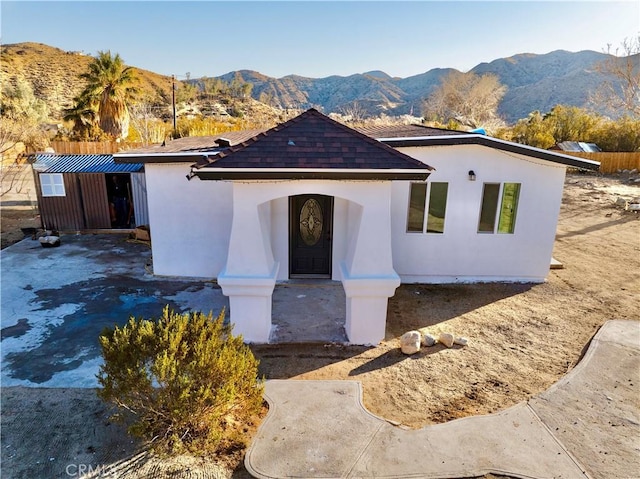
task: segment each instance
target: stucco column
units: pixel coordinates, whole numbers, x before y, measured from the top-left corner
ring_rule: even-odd
[[[385,336],[388,298],[394,295],[396,289],[400,284],[400,277],[395,274],[387,277],[349,278],[344,278],[342,282],[346,297],[346,316],[345,329],[348,338],[351,344],[377,345]]]
[[[349,224],[351,241],[345,259],[341,264],[342,282],[347,300],[345,329],[349,341],[354,344],[376,345],[385,337],[388,298],[394,295],[396,289],[400,284],[400,279],[393,268],[391,242],[391,218],[390,214],[391,182],[378,185],[375,195],[369,197],[359,205],[351,204],[349,208]]]
[[[226,266],[218,277],[218,283],[221,287],[223,294],[229,297],[230,305],[230,320],[234,325],[234,333],[243,335],[245,342],[260,343],[268,343],[271,329],[272,294],[274,289],[279,265],[274,260],[271,248],[270,235],[270,203],[260,204],[251,191],[251,185],[243,184],[233,184],[233,202],[234,208],[229,247]]]

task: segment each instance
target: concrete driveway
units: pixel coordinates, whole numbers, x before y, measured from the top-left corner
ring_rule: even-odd
[[[61,237],[61,246],[54,248],[42,248],[39,242],[26,239],[1,251],[1,386],[76,387],[97,387],[96,377],[101,361],[98,337],[103,328],[125,323],[131,315],[138,317],[158,317],[166,304],[177,311],[197,310],[218,312],[229,303],[215,283],[210,281],[154,277],[151,273],[151,251],[148,245],[128,241],[126,235],[70,235]]]

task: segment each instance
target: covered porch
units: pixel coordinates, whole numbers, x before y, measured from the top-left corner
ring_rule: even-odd
[[[245,142],[204,158],[193,167],[189,178],[231,182],[233,210],[226,262],[217,277],[218,283],[229,300],[231,321],[247,342],[265,343],[270,341],[273,324],[274,289],[277,282],[295,279],[329,279],[341,283],[344,293],[344,327],[347,341],[352,344],[375,345],[385,337],[387,302],[400,284],[400,278],[393,268],[391,240],[391,181],[425,181],[433,168],[341,124],[312,109],[299,116]]]
[[[392,267],[390,224],[390,182],[382,181],[359,182],[303,181],[269,182],[257,181],[253,182],[233,182],[234,211],[226,266],[218,277],[218,282],[230,302],[230,317],[237,333],[241,333],[248,342],[264,343],[269,341],[272,329],[272,312],[274,288],[278,281],[287,281],[293,278],[305,279],[308,285],[321,284],[317,270],[308,275],[294,274],[295,257],[291,247],[293,241],[304,233],[309,221],[315,222],[314,229],[321,229],[319,237],[328,239],[329,256],[327,278],[341,283],[345,294],[344,314],[346,338],[352,344],[377,344],[385,335],[387,299],[393,295],[401,280]],[[301,195],[333,198],[332,217],[323,216],[327,212],[317,211],[315,219],[299,218],[297,212],[290,207],[291,199]],[[305,315],[304,308],[297,313]]]

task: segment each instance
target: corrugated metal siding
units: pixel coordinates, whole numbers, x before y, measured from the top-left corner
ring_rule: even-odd
[[[111,228],[110,214],[108,202],[105,175],[101,173],[95,173],[91,174],[80,174],[78,177],[80,183],[85,223],[87,229],[92,229]]]
[[[79,181],[76,174],[63,174],[66,197],[43,197],[41,193],[40,181],[38,174],[37,189],[39,208],[43,224],[46,229],[67,230],[73,230],[78,231],[85,228],[80,195]]]
[[[62,173],[66,193],[66,197],[42,197],[39,172],[36,176],[36,188],[38,203],[43,225],[49,229],[80,231],[84,229],[110,229],[111,225],[106,178],[104,173],[84,174]],[[130,179],[136,226],[149,224],[146,182],[144,173],[130,173]]]
[[[144,173],[130,173],[134,208],[135,222],[136,226],[145,225],[149,225],[148,205],[147,200],[146,179]]]
[[[36,155],[36,163],[45,165],[50,164],[43,172],[50,173],[123,173],[138,172],[142,170],[143,165],[138,163],[126,164],[116,164],[111,154],[103,155]]]

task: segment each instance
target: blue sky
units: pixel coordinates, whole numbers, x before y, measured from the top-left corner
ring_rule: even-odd
[[[469,70],[479,63],[520,53],[545,53],[560,49],[571,51],[589,50],[602,51],[610,45],[614,48],[640,32],[640,1],[496,1],[420,1],[330,2],[320,1],[274,2],[270,1],[194,2],[146,1],[37,2],[4,0],[0,3],[1,25],[1,43],[6,44],[29,41],[43,43],[69,51],[81,51],[94,55],[101,49],[119,53],[128,64],[165,74],[175,74],[182,79],[188,71],[192,77],[221,75],[233,70],[250,69],[275,77],[296,74],[311,77],[354,74],[372,70],[382,70],[393,76],[406,77],[439,67]]]

